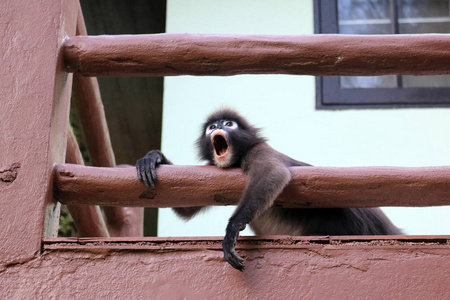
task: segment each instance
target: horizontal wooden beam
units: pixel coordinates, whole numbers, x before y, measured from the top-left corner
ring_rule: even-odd
[[[55,169],[55,198],[65,204],[89,204],[113,206],[177,207],[207,205],[233,205],[237,203],[247,182],[240,169],[230,169],[224,170],[211,166],[179,166],[165,165],[158,168],[159,181],[154,189],[145,187],[137,178],[135,167],[121,168],[98,168],[67,164],[56,164]],[[277,200],[276,205],[295,208],[342,207],[411,206],[431,206],[450,205],[450,167],[355,167],[347,168],[325,167],[291,167],[292,180]]]
[[[158,76],[181,75],[225,75],[248,74],[289,74],[322,76],[331,75],[383,75],[394,74],[427,75],[450,74],[450,36],[445,34],[397,35],[258,35],[225,35],[174,33],[164,34],[100,36],[80,36],[68,38],[65,44],[64,51],[67,70],[71,72],[77,72],[87,76]]]

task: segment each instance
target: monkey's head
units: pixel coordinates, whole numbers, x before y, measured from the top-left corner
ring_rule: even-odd
[[[197,146],[201,158],[221,168],[234,167],[239,167],[242,157],[255,145],[265,140],[258,135],[259,130],[251,125],[241,116],[233,110],[229,109],[220,109],[209,116],[203,125],[201,134],[197,141]]]

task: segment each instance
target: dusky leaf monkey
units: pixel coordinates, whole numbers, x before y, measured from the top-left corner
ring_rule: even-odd
[[[214,165],[220,168],[227,168],[236,167],[241,168],[248,179],[248,183],[238,204],[236,209],[229,220],[223,242],[224,257],[227,262],[240,271],[244,270],[243,260],[234,249],[240,232],[248,223],[256,235],[300,235],[304,236],[317,235],[397,235],[402,233],[386,216],[379,208],[337,208],[309,209],[273,207],[273,203],[291,179],[289,167],[310,165],[291,158],[271,148],[259,134],[259,129],[252,126],[241,115],[230,109],[221,109],[211,114],[203,125],[200,136],[196,142],[200,157],[210,165]],[[154,187],[157,177],[156,167],[160,164],[172,164],[160,151],[154,150],[136,162],[138,179],[148,186]],[[174,208],[175,213],[183,219],[188,220],[206,207],[198,206],[195,207]]]

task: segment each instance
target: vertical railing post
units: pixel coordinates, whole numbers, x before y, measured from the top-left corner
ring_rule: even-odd
[[[92,165],[104,167],[116,167],[116,162],[112,146],[103,105],[101,99],[99,85],[96,77],[85,77],[79,74],[74,74],[73,81],[73,98],[80,120],[81,126],[83,130],[86,144],[90,157]],[[144,209],[136,207],[103,207],[104,212],[109,233],[112,236],[143,236],[143,225]],[[87,35],[87,31],[81,9],[79,6],[76,35]]]
[[[62,57],[62,45],[66,37],[75,35],[77,12],[77,0],[49,0],[30,3],[26,1],[5,0],[0,2],[1,19],[0,24],[0,93],[0,232],[0,265],[23,262],[31,259],[37,255],[41,249],[42,236],[51,237],[57,234],[59,207],[53,199],[53,163],[64,163],[68,129],[69,103],[73,76],[64,71]]]

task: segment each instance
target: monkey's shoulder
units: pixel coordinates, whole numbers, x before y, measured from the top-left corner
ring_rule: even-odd
[[[266,143],[264,142],[256,145],[246,153],[241,162],[241,166],[244,171],[245,172],[254,166],[257,166],[263,164],[268,164],[272,165],[288,167],[299,166],[310,166],[309,164],[296,160],[276,150]]]

